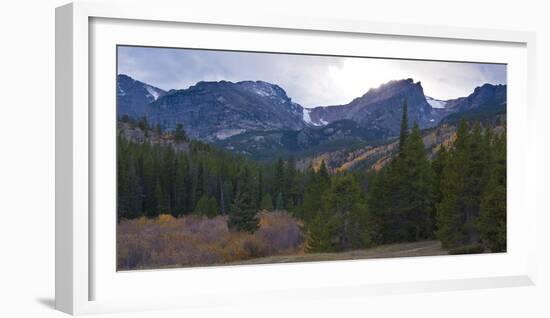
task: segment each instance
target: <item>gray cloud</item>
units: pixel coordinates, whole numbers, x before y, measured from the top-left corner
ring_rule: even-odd
[[[128,75],[136,79],[167,90],[186,88],[200,81],[220,81],[262,80],[280,85],[294,101],[306,107],[325,105],[343,104],[363,94],[370,89],[393,79],[412,78],[416,81],[421,81],[426,94],[435,98],[448,99],[468,95],[477,86],[487,83],[506,84],[506,66],[493,64],[420,61],[297,55],[219,51],[137,47],[118,47],[118,73]]]

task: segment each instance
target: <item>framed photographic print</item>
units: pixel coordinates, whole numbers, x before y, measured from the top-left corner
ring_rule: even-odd
[[[533,285],[535,257],[533,248],[535,211],[530,187],[534,187],[533,103],[534,37],[532,33],[372,23],[357,21],[305,21],[277,16],[259,18],[192,14],[163,7],[151,12],[140,5],[122,10],[115,5],[70,4],[56,9],[56,308],[73,314],[207,305],[214,298],[218,304],[230,304],[245,296],[248,301],[266,302],[299,299],[514,286]],[[315,291],[304,296],[302,289]]]

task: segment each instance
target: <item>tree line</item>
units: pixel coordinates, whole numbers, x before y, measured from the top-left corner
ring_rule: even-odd
[[[464,119],[459,124],[454,141],[448,146],[442,145],[432,161],[428,159],[418,126],[415,124],[410,132],[407,126],[407,106],[405,101],[398,153],[387,167],[381,171],[370,175],[370,184],[367,194],[369,209],[372,213],[373,241],[378,244],[405,241],[412,241],[435,238],[442,242],[443,247],[461,252],[477,252],[486,247],[493,251],[506,251],[506,132],[495,134],[492,127],[488,125],[484,130],[478,122],[469,125]]]
[[[482,248],[498,251],[506,250],[506,133],[494,134],[492,127],[481,128],[479,122],[470,127],[464,120],[460,123],[454,141],[448,146],[442,146],[433,160],[429,160],[418,125],[408,126],[407,105],[405,100],[398,151],[390,163],[380,171],[359,171],[330,174],[324,162],[316,169],[297,170],[294,159],[280,159],[272,163],[259,163],[200,142],[188,139],[182,127],[171,133],[164,132],[176,142],[189,143],[188,151],[177,152],[171,147],[130,141],[120,132],[117,143],[118,219],[129,219],[143,216],[152,217],[167,213],[177,217],[189,214],[197,214],[209,217],[228,215],[228,225],[231,230],[253,232],[259,227],[257,213],[261,210],[285,210],[302,220],[307,252],[330,252],[361,248],[382,244],[433,239],[439,239],[445,248],[472,251]]]

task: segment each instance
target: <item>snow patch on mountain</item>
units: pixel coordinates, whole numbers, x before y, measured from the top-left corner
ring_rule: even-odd
[[[269,90],[264,87],[260,88],[257,88],[254,90],[256,94],[257,94],[264,97],[270,97],[275,95],[273,91],[274,90],[269,89]]]
[[[440,109],[445,108],[447,102],[446,101],[438,100],[428,96],[426,96],[426,100],[431,107]]]
[[[153,100],[154,101],[158,99],[160,94],[159,93],[158,91],[157,91],[152,87],[148,85],[144,85],[144,87],[147,91],[150,94],[146,96],[149,97],[151,97]]]
[[[215,133],[215,137],[220,140],[222,140],[226,139],[235,135],[237,135],[246,131],[245,129],[223,129],[225,130],[221,130]]]
[[[119,96],[125,96],[126,94],[126,92],[121,88],[119,83],[117,83],[118,93]]]
[[[310,116],[311,110],[306,108],[303,108],[303,120],[308,124],[316,126],[322,126],[328,124],[328,123],[321,120],[321,124],[320,124],[313,122]]]

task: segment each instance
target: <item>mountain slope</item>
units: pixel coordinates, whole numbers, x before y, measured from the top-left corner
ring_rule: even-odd
[[[117,116],[120,117],[126,115],[136,118],[142,117],[147,115],[147,108],[149,104],[166,94],[164,90],[133,79],[127,75],[121,74],[117,76]]]
[[[403,103],[403,101],[406,97],[408,104],[410,123],[417,122],[421,128],[433,127],[438,124],[441,119],[449,113],[446,109],[434,108],[427,101],[420,82],[415,83],[411,78],[403,80],[391,81],[377,88],[370,90],[362,96],[345,105],[322,107],[317,107],[311,110],[310,117],[314,123],[319,124],[322,122],[331,122],[344,119],[351,119],[366,127],[387,130],[390,135],[398,135]]]
[[[463,97],[452,100],[447,101],[446,108],[451,110],[454,112],[462,112],[474,109],[491,102],[496,102],[502,104],[506,104],[507,86],[505,85],[500,85],[485,84],[475,88],[473,92],[469,95],[467,97]]]
[[[211,141],[222,140],[232,136],[253,130],[265,131],[283,129],[298,130],[307,126],[303,119],[303,108],[291,100],[283,89],[276,85],[259,81],[254,82],[248,81],[234,83],[225,81],[219,82],[200,82],[186,89],[172,91],[150,104],[147,108],[148,120],[153,123],[159,123],[164,129],[173,129],[178,123],[183,125],[190,136],[204,140]]]
[[[441,101],[425,96],[421,83],[408,79],[392,81],[371,90],[346,105],[321,107],[306,109],[291,100],[284,90],[277,85],[261,81],[221,82],[200,82],[186,89],[165,91],[123,75],[119,75],[117,89],[118,117],[125,114],[135,118],[145,116],[150,125],[159,124],[164,130],[172,130],[180,123],[191,138],[209,142],[232,151],[252,156],[257,159],[275,159],[280,156],[304,157],[339,151],[345,153],[357,148],[380,145],[398,135],[402,114],[403,100],[407,98],[410,127],[415,121],[424,129],[436,127],[442,123],[455,124],[462,118],[485,121],[497,118],[506,112],[506,86],[486,84],[477,88],[468,96],[446,101]]]
[[[307,127],[300,130],[249,131],[217,142],[216,144],[228,150],[247,155],[259,160],[272,160],[282,156],[302,156],[345,148],[360,146],[364,146],[367,142],[374,142],[374,141],[387,138],[385,130],[372,129],[361,126],[352,120],[340,120],[321,127]]]
[[[484,122],[490,120],[500,117],[506,113],[507,99],[507,89],[506,85],[494,85],[487,84],[476,88],[473,93],[466,97],[453,100],[447,102],[448,108],[452,110],[451,114],[443,118],[442,122],[447,123],[457,123],[463,118],[467,120],[476,120]]]

